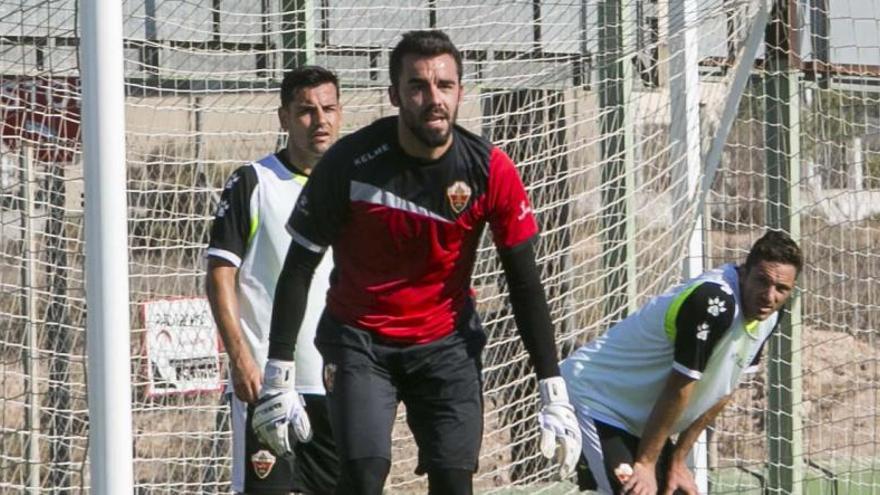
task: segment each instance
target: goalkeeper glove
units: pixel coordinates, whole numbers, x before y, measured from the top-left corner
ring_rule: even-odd
[[[312,436],[311,426],[305,409],[303,399],[293,388],[295,367],[293,362],[270,359],[266,364],[262,388],[252,417],[252,426],[259,439],[278,455],[285,456],[292,453],[291,430],[295,441],[306,442],[310,441]]]
[[[581,432],[572,407],[569,400],[565,383],[562,377],[557,376],[539,380],[539,388],[542,406],[539,415],[539,422],[541,430],[540,448],[543,455],[549,459],[553,459],[558,441],[561,452],[560,458],[560,476],[565,478],[573,472],[581,452]]]

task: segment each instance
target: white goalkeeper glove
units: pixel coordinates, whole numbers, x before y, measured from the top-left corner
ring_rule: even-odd
[[[295,367],[293,362],[270,359],[266,364],[262,388],[252,417],[252,426],[259,439],[277,455],[284,456],[292,454],[291,432],[296,442],[310,442],[312,435],[311,426],[301,397],[293,388]]]
[[[560,477],[567,478],[574,470],[581,454],[581,432],[573,408],[570,403],[565,383],[562,377],[557,376],[539,380],[539,389],[542,407],[539,413],[539,420],[541,431],[540,449],[543,455],[549,459],[554,459],[558,442],[560,453],[556,461],[560,463]]]

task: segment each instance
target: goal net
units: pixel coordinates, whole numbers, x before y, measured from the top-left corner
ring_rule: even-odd
[[[284,145],[277,121],[278,87],[285,69],[308,62],[328,66],[340,76],[346,134],[394,110],[387,100],[389,53],[403,31],[443,28],[463,52],[465,95],[458,123],[491,140],[513,157],[533,201],[542,232],[537,254],[563,357],[696,268],[742,260],[750,244],[773,224],[798,236],[807,258],[791,330],[782,331],[765,357],[766,370],[744,384],[709,433],[700,474],[708,478],[711,493],[740,493],[777,486],[775,478],[792,472],[803,486],[822,494],[834,489],[862,493],[880,487],[878,341],[880,289],[880,0],[775,0],[609,0],[605,1],[315,0],[125,0],[124,5],[130,302],[131,340],[136,493],[225,493],[230,489],[230,434],[223,392],[227,367],[204,298],[204,250],[218,195],[231,171]],[[88,409],[86,390],[83,183],[80,136],[79,1],[0,0],[0,420],[0,492],[89,490]],[[489,239],[483,240],[472,279],[489,342],[484,352],[484,438],[475,486],[480,493],[566,493],[575,491],[538,452],[537,393],[531,366],[515,330],[502,272]],[[393,437],[393,469],[386,486],[390,493],[423,493],[426,480],[415,475],[416,451],[401,406]]]

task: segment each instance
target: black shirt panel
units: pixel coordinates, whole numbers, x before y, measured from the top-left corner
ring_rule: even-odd
[[[734,296],[715,282],[704,282],[687,296],[679,310],[675,320],[676,332],[674,347],[674,358],[676,363],[698,374],[705,370],[716,344],[732,325],[736,309]]]
[[[246,165],[239,168],[230,175],[226,182],[216,209],[211,231],[208,256],[216,256],[229,259],[218,251],[234,254],[239,258],[237,266],[245,255],[248,246],[252,216],[250,205],[253,193],[258,184],[258,180],[256,172],[251,165]]]

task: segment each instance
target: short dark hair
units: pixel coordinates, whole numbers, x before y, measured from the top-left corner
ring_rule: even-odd
[[[745,267],[747,271],[762,261],[783,263],[793,265],[799,274],[803,266],[803,255],[801,249],[793,239],[787,234],[781,231],[773,230],[769,230],[759,239],[755,242],[746,258]]]
[[[339,84],[337,76],[331,71],[323,67],[310,65],[298,67],[289,71],[285,74],[281,84],[280,97],[282,107],[286,107],[295,97],[298,89],[314,87],[326,83],[331,83],[335,86],[338,98],[339,94]]]
[[[458,72],[458,81],[461,82],[463,70],[461,53],[447,35],[439,30],[415,30],[404,33],[401,39],[391,52],[389,68],[391,85],[396,87],[402,70],[403,57],[412,54],[427,57],[449,54],[454,58]]]

